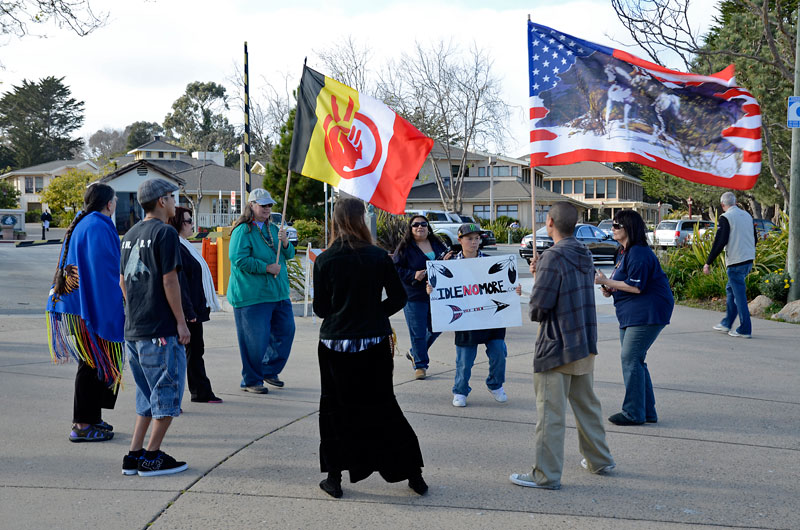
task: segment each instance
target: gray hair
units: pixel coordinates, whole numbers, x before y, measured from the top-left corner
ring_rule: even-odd
[[[732,206],[736,204],[736,198],[733,192],[727,192],[723,193],[720,199],[721,204],[728,207]]]

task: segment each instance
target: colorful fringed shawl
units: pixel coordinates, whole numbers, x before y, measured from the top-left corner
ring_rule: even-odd
[[[120,241],[115,228],[110,218],[98,212],[91,212],[75,226],[70,241],[64,266],[67,276],[67,293],[58,296],[51,289],[47,305],[47,317],[48,339],[51,357],[54,362],[67,362],[70,357],[84,362],[97,370],[98,378],[115,387],[120,385],[124,363],[124,313],[122,292],[119,285]],[[63,246],[59,261],[64,251]]]

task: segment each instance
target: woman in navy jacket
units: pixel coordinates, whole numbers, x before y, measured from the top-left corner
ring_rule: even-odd
[[[431,331],[430,299],[426,291],[427,275],[426,261],[437,259],[448,259],[450,255],[445,246],[432,231],[428,219],[423,215],[414,215],[410,220],[406,234],[394,253],[393,260],[408,297],[408,301],[404,308],[404,314],[408,326],[412,349],[406,355],[413,365],[416,379],[425,379],[429,363],[428,349],[440,334]]]
[[[657,422],[654,393],[649,371],[645,359],[649,349],[665,326],[669,324],[674,304],[674,300],[668,280],[656,256],[647,244],[644,222],[639,214],[632,210],[622,210],[615,215],[612,226],[613,238],[622,245],[622,251],[617,260],[616,266],[610,278],[597,271],[594,283],[600,284],[604,297],[613,296],[620,329],[622,371],[626,391],[621,411],[608,418],[610,422],[619,425],[637,425]]]

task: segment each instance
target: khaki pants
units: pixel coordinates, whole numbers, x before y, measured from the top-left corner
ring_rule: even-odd
[[[593,390],[593,373],[582,375],[571,375],[552,370],[541,373],[534,373],[534,384],[536,396],[537,418],[535,433],[535,461],[531,476],[538,485],[559,485],[562,473],[566,414],[566,404],[568,400],[575,416],[579,440],[579,450],[587,462],[590,471],[595,471],[614,462],[606,442],[602,416],[601,405]]]

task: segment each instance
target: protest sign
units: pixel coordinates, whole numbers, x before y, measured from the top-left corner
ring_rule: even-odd
[[[519,296],[515,291],[517,283],[517,257],[513,255],[499,255],[488,257],[453,260],[427,261],[428,280],[433,289],[430,296],[431,304],[432,328],[434,332],[449,331],[461,331],[522,326]]]

